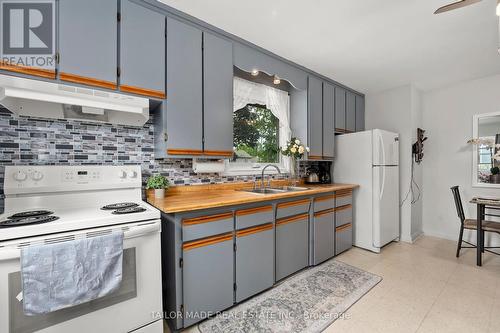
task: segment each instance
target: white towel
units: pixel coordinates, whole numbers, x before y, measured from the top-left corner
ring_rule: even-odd
[[[23,307],[25,315],[35,315],[47,313],[84,303],[104,296],[114,291],[120,286],[122,278],[123,243],[123,233],[114,233],[108,235],[53,244],[27,247],[21,250],[21,274],[23,293]]]

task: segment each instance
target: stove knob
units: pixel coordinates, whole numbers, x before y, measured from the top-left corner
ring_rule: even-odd
[[[19,170],[13,174],[13,177],[16,181],[21,182],[26,180],[27,179],[27,175],[26,172]]]
[[[35,181],[39,181],[43,178],[43,174],[41,172],[37,171],[32,171],[30,175],[30,178]]]
[[[119,171],[119,175],[118,173],[119,178],[123,179],[127,177],[127,173],[124,171],[123,170]]]
[[[137,172],[135,171],[128,171],[127,175],[128,175],[129,178],[136,178],[137,176]]]

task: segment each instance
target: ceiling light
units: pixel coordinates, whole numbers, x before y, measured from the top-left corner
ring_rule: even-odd
[[[277,85],[281,83],[280,79],[276,76],[274,76],[273,82],[276,86]]]
[[[497,0],[496,13],[497,16],[500,16],[500,0]]]
[[[255,69],[254,68],[251,72],[252,77],[253,76],[255,76],[259,75],[259,70]]]

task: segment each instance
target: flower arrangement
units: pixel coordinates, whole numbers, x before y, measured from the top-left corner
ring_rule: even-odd
[[[467,143],[479,146],[485,146],[495,150],[496,151],[492,157],[493,160],[500,162],[500,144],[495,144],[495,141],[492,139],[477,138],[475,139],[471,139],[467,141]]]
[[[298,159],[302,158],[305,152],[309,152],[309,147],[303,145],[299,139],[295,137],[293,137],[287,142],[286,146],[282,147],[281,151],[284,156],[289,156]]]

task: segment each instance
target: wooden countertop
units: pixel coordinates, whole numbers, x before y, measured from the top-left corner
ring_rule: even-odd
[[[241,191],[244,188],[252,188],[253,183],[239,183],[237,184],[224,184],[184,186],[174,187],[168,190],[165,197],[160,199],[155,199],[153,191],[148,191],[147,202],[158,209],[166,213],[177,213],[243,204],[262,202],[281,199],[319,194],[348,189],[352,189],[358,187],[358,185],[352,184],[303,185],[299,186],[309,187],[309,190],[271,194],[260,194]]]

